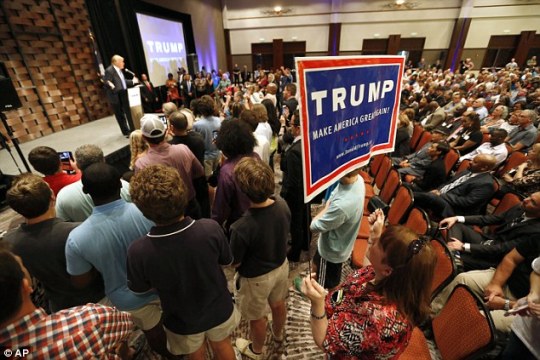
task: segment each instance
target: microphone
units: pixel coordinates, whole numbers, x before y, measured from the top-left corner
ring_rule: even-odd
[[[135,73],[130,70],[126,68],[124,70],[129,73],[133,76],[136,76]]]

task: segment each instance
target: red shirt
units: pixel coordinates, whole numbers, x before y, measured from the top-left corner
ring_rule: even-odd
[[[47,182],[53,191],[56,196],[60,190],[64,187],[81,179],[81,173],[67,174],[63,172],[58,173],[53,175],[44,176],[43,180]]]
[[[375,276],[372,266],[367,266],[351,274],[347,279],[336,291],[343,290],[343,298],[339,303],[335,303],[332,299],[333,292],[327,296],[325,306],[328,317],[328,328],[323,344],[326,353],[332,354],[332,359],[346,359],[350,360],[367,359],[396,359],[405,349],[411,336],[413,327],[398,310],[395,304],[387,303],[383,296],[372,290],[368,284]]]

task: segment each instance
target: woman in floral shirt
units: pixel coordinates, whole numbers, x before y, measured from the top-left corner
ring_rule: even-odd
[[[311,326],[315,343],[329,355],[331,359],[396,359],[405,350],[411,335],[413,327],[418,325],[429,317],[430,290],[436,259],[435,252],[425,240],[421,239],[410,229],[400,226],[389,226],[381,236],[384,220],[383,212],[378,210],[370,215],[371,230],[367,257],[372,264],[353,273],[338,289],[327,295],[325,289],[320,286],[315,279],[304,279],[301,290],[311,301]]]

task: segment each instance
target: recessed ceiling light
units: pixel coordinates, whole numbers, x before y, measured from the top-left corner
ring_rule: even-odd
[[[403,5],[405,2],[405,0],[395,0],[395,4],[398,5]]]
[[[378,37],[381,35],[378,33],[373,34],[374,37]]]
[[[415,36],[419,34],[417,32],[413,32],[412,31],[411,36]]]
[[[504,32],[502,33],[510,33],[510,30],[506,29],[502,31]]]
[[[282,7],[280,6],[275,6],[274,9],[275,12],[280,12],[282,11]]]

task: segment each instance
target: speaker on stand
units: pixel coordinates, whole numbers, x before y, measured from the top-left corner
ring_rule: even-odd
[[[7,122],[7,118],[4,112],[20,108],[22,105],[4,64],[0,61],[0,93],[3,96],[0,96],[0,119],[9,138],[5,138],[0,132],[0,141],[3,147],[5,147],[21,174],[22,172],[11,151],[8,141],[11,141],[25,167],[27,172],[31,172],[30,168],[20,148],[18,140],[14,136],[13,132]]]
[[[188,71],[190,75],[191,73],[193,77],[198,71],[199,73],[199,68],[198,57],[196,53],[191,53],[187,55],[187,59]]]

